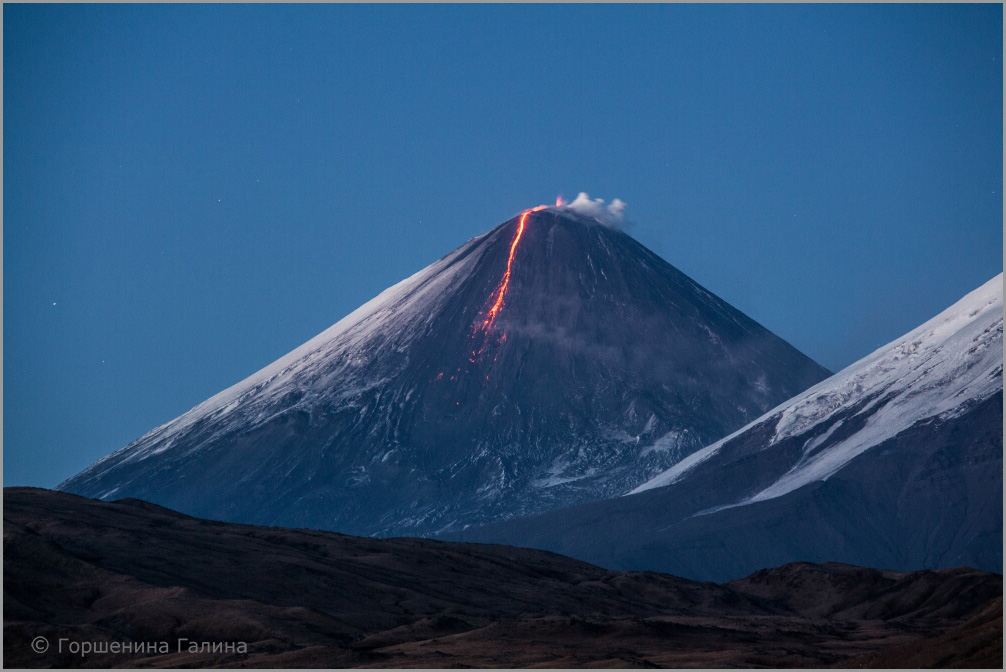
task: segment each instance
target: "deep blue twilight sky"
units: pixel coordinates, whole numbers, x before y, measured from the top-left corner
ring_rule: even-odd
[[[986,5],[550,6],[4,5],[4,485],[51,486],[262,367],[327,327],[375,294],[521,210],[579,192],[627,201],[632,236],[830,369],[837,370],[934,315],[1002,269],[1002,6]]]

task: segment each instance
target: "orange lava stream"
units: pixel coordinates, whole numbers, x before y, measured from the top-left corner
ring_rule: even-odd
[[[491,328],[497,316],[504,304],[504,299],[508,289],[511,276],[513,262],[516,250],[524,231],[526,221],[529,215],[533,212],[545,209],[548,206],[537,206],[522,213],[515,236],[510,247],[506,270],[496,293],[496,298],[493,304],[487,313],[485,318],[482,324],[482,328],[487,331]]]

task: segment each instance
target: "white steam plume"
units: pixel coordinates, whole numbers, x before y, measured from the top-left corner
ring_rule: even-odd
[[[582,217],[594,220],[606,226],[614,228],[621,228],[624,224],[624,211],[627,204],[618,198],[613,199],[611,203],[606,205],[603,199],[591,199],[586,192],[581,192],[571,203],[555,206],[557,209],[571,211]]]

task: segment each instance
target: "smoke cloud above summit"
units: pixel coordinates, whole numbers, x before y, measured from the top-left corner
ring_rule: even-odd
[[[593,199],[585,192],[580,192],[572,202],[555,206],[559,210],[571,211],[580,216],[613,228],[621,228],[625,225],[624,214],[626,203],[618,198],[613,199],[610,204],[606,204],[604,200],[599,198]]]

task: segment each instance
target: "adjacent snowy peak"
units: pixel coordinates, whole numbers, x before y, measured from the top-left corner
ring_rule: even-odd
[[[531,208],[384,292],[290,354],[93,465],[59,487],[75,493],[102,498],[138,497],[199,516],[235,521],[321,528],[361,534],[426,534],[618,495],[828,375],[822,368],[620,231],[563,206]]]
[[[814,481],[827,479],[864,451],[895,436],[926,418],[951,418],[1002,389],[1003,277],[1001,273],[920,327],[871,354],[773,410],[733,434],[697,452],[630,492],[637,493],[678,482],[692,470],[720,452],[724,445],[740,439],[747,432],[770,425],[773,431],[759,444],[762,451],[790,437],[807,436],[798,459],[778,480],[734,506],[781,496]],[[860,425],[854,432],[839,432],[844,423]]]
[[[544,548],[613,568],[663,571],[698,579],[723,581],[761,568],[796,561],[831,561],[901,570],[965,566],[1002,571],[1003,276],[999,275],[916,329],[770,411],[739,430],[694,453],[621,497],[464,532],[451,538]],[[655,442],[674,441],[674,434]]]

